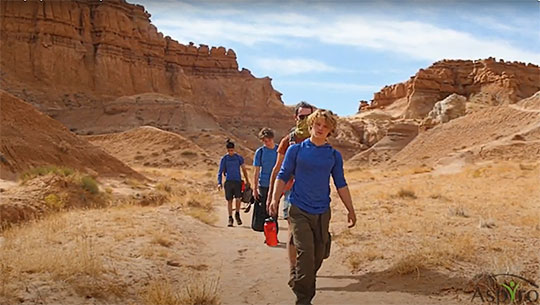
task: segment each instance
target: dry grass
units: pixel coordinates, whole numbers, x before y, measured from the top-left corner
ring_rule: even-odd
[[[180,284],[181,283],[174,284],[168,279],[157,279],[150,282],[146,288],[140,292],[140,297],[146,305],[216,305],[220,304],[219,291],[219,278],[215,278],[210,276],[205,276],[198,275],[189,277],[193,279],[188,282]]]
[[[85,299],[92,298],[103,304],[142,304],[136,295],[148,282],[148,276],[173,278],[177,280],[187,280],[184,267],[180,264],[173,268],[161,268],[171,261],[189,264],[202,261],[199,257],[195,262],[193,255],[196,243],[184,233],[181,227],[188,218],[180,215],[178,210],[164,207],[127,206],[95,210],[75,211],[52,215],[37,221],[9,229],[3,233],[5,238],[0,249],[0,304],[10,304],[19,303],[23,298],[28,302],[41,302],[47,304],[55,304],[58,299],[64,299],[66,303],[75,304],[83,303]],[[181,295],[182,304],[190,304],[183,301],[189,300],[185,291]],[[213,302],[209,294],[200,293],[204,297]],[[203,291],[212,291],[207,284]]]
[[[174,243],[170,238],[170,232],[165,232],[163,229],[153,233],[152,242],[152,243],[160,245],[167,248],[171,247]]]
[[[24,280],[26,274],[38,274],[47,275],[52,281],[65,283],[80,295],[98,298],[105,298],[109,296],[121,296],[124,292],[124,285],[122,281],[115,277],[115,271],[107,266],[103,257],[108,250],[96,244],[93,238],[85,234],[84,230],[76,232],[68,239],[63,233],[67,228],[67,222],[65,217],[61,215],[54,215],[41,221],[8,230],[4,233],[5,240],[0,252],[0,258],[3,282],[0,296],[6,298],[20,294],[22,287],[15,284]]]
[[[374,247],[364,248],[362,251],[356,251],[349,254],[347,258],[347,262],[353,271],[358,271],[363,265],[378,259],[383,259],[384,257],[383,253],[378,249]]]
[[[401,188],[396,195],[397,197],[405,199],[417,199],[417,196],[414,190],[411,189]]]
[[[396,274],[419,273],[424,269],[432,269],[444,272],[453,271],[465,276],[472,276],[481,272],[506,271],[517,273],[521,271],[538,276],[537,270],[538,258],[536,245],[540,243],[540,190],[538,183],[540,168],[528,165],[525,170],[519,163],[507,162],[493,162],[465,167],[462,172],[443,174],[438,171],[416,176],[414,168],[405,169],[393,168],[349,169],[346,174],[359,220],[356,227],[336,235],[335,241],[349,254],[342,257],[352,270],[379,270],[391,266],[390,270]],[[333,226],[338,232],[341,226],[345,229],[346,215],[336,197],[332,204],[336,205],[333,217]],[[382,258],[378,256],[376,245],[385,245]],[[513,254],[507,249],[519,249],[520,254]],[[505,245],[504,241],[512,241],[511,245]],[[390,190],[400,190],[396,194]]]
[[[155,190],[148,185],[132,181],[139,189],[134,191],[122,185],[117,190],[115,182],[108,193],[114,204],[105,209],[64,211],[21,226],[15,226],[4,231],[0,249],[0,304],[18,303],[23,299],[39,300],[46,303],[59,296],[71,298],[65,302],[80,302],[87,298],[95,298],[104,303],[114,303],[119,299],[126,304],[142,304],[138,293],[148,281],[143,278],[150,274],[157,279],[161,277],[187,280],[184,269],[192,265],[195,245],[178,226],[190,218],[171,222],[172,216],[175,220],[189,214],[206,223],[213,223],[217,218],[213,213],[212,197],[205,187],[205,176],[207,172],[185,174],[181,171],[170,171],[177,178],[161,176]],[[175,290],[178,294],[180,304],[219,304],[218,287],[219,279],[190,279],[189,285],[175,283]],[[60,192],[45,192],[42,199],[52,209],[61,210],[66,197]],[[79,177],[75,173],[63,178],[77,183],[77,188],[91,196],[91,189],[83,190]],[[160,300],[160,296],[166,299],[167,294],[158,294],[152,298],[148,293],[148,304],[170,304]],[[178,265],[168,265],[169,260]],[[160,206],[171,202],[171,206]],[[161,266],[168,266],[164,271]]]
[[[475,261],[475,255],[474,246],[477,241],[475,237],[469,234],[466,234],[458,236],[454,236],[437,241],[431,241],[423,240],[422,244],[415,250],[401,257],[390,269],[395,273],[400,275],[412,273],[418,273],[423,269],[435,269],[439,267],[451,268],[456,261]]]
[[[65,167],[61,167],[53,165],[48,165],[46,166],[42,166],[33,168],[28,170],[21,174],[21,183],[25,183],[27,181],[39,176],[44,176],[50,174],[60,175],[65,177],[73,175],[76,171],[73,169]]]
[[[455,206],[449,208],[449,216],[454,216],[467,218],[470,217],[469,214],[463,206]]]
[[[212,202],[212,197],[208,193],[194,192],[187,195],[184,203],[187,207],[186,213],[191,216],[207,224],[214,224],[217,220],[217,216],[213,213],[214,209]]]

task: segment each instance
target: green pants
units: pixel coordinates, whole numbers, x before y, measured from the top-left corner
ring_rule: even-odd
[[[291,205],[289,211],[290,229],[292,233],[292,241],[296,247],[297,259],[296,266],[291,278],[290,285],[296,296],[296,304],[306,305],[310,304],[316,292],[316,276],[317,272],[321,266],[323,260],[329,256],[331,239],[328,231],[331,214],[330,209],[326,212],[322,214],[311,214],[304,211],[294,205]]]

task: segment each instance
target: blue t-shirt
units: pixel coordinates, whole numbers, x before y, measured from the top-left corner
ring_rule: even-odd
[[[265,187],[269,187],[270,183],[270,179],[272,170],[276,162],[277,158],[277,145],[275,145],[273,149],[270,149],[265,146],[262,146],[257,149],[255,153],[253,164],[255,166],[261,167],[259,178],[259,186]]]
[[[240,166],[244,164],[244,159],[239,155],[235,153],[231,156],[228,154],[224,155],[221,160],[219,169],[218,174],[218,184],[222,184],[222,174],[225,173],[226,181],[241,181]]]
[[[327,143],[320,146],[313,144],[309,138],[300,143],[290,146],[286,152],[284,161],[278,174],[277,178],[286,182],[294,175],[295,181],[289,199],[292,204],[311,214],[321,214],[327,211],[330,205],[330,174],[337,189],[347,186],[343,169],[343,160],[341,154]]]

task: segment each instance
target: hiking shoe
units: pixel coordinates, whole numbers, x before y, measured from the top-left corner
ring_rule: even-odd
[[[229,216],[228,223],[228,227],[233,227],[233,220],[232,216]]]
[[[235,215],[236,220],[238,225],[242,225],[242,221],[240,217],[240,213],[238,212],[236,212]]]

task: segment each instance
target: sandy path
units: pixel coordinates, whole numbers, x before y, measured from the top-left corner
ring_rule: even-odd
[[[231,228],[226,227],[227,217],[225,202],[216,196],[218,219],[215,228],[201,235],[208,249],[201,249],[205,257],[211,257],[209,264],[220,271],[222,304],[294,304],[294,295],[287,285],[288,275],[288,266],[284,244],[272,248],[265,245],[263,234],[250,230],[251,214],[241,213],[244,225]],[[314,299],[314,304],[461,304],[465,301],[469,301],[468,296],[458,295],[454,292],[439,296],[432,294],[439,294],[439,288],[434,291],[433,282],[438,280],[443,287],[447,279],[434,273],[420,279],[415,276],[396,278],[384,273],[353,274],[333,255],[341,250],[335,242],[333,244],[331,257],[325,261],[318,275],[317,286],[317,294]],[[279,241],[285,241],[287,223],[280,219]],[[453,283],[448,283],[449,288]]]

